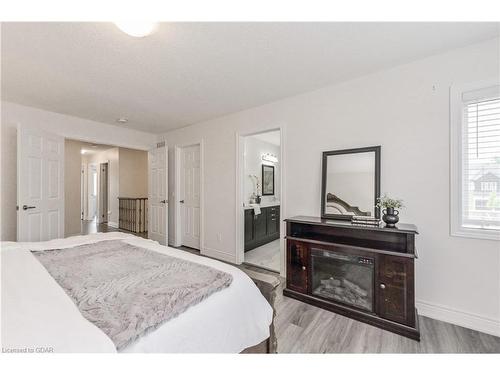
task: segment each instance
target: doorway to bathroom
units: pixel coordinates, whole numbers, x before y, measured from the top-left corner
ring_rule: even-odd
[[[241,203],[239,207],[242,211],[239,216],[240,220],[239,231],[244,263],[276,272],[282,272],[282,265],[284,256],[283,245],[280,235],[282,231],[281,225],[282,211],[282,159],[281,129],[276,129],[258,133],[241,136],[239,141],[240,155],[239,171],[240,175],[240,197]]]

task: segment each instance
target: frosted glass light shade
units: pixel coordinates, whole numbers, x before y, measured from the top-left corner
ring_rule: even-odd
[[[158,26],[157,22],[130,21],[122,21],[120,22],[115,22],[115,25],[121,30],[127,34],[134,37],[144,37],[154,32]]]

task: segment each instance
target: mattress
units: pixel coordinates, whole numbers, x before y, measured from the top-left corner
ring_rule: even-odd
[[[76,352],[117,352],[114,344],[102,331],[84,318],[68,296],[32,254],[29,250],[44,250],[56,248],[65,248],[105,240],[118,239],[134,245],[193,262],[206,265],[231,274],[234,280],[229,287],[213,294],[173,319],[165,322],[156,329],[124,348],[123,352],[198,353],[237,353],[268,338],[273,310],[250,278],[236,267],[208,258],[195,255],[125,233],[99,233],[85,236],[78,236],[44,242],[28,243],[2,242],[1,246],[2,294],[1,338],[3,351]]]

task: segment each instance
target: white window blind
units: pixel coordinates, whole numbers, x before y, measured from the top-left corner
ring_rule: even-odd
[[[499,87],[495,86],[484,89],[467,92],[462,94],[463,111],[462,132],[462,168],[461,175],[462,179],[461,227],[467,229],[476,229],[494,232],[500,230],[500,100]]]

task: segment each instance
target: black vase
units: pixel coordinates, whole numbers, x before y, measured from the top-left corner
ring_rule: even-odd
[[[260,204],[261,202],[261,196],[259,196],[257,195],[255,200],[257,204]]]
[[[386,223],[386,227],[393,228],[395,228],[395,224],[399,221],[399,216],[398,218],[399,211],[391,207],[392,208],[386,208],[383,212],[382,220]]]

